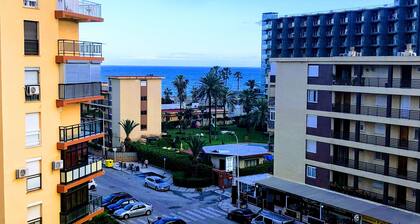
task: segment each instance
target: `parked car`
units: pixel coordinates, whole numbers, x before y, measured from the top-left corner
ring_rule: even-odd
[[[294,219],[280,214],[264,210],[265,211],[260,212],[253,220],[252,218],[251,224],[263,224],[267,223],[286,224],[292,224],[294,223]]]
[[[145,178],[145,187],[148,187],[154,189],[158,191],[169,191],[171,183],[169,181],[157,176],[150,176]]]
[[[256,214],[254,213],[249,209],[235,209],[237,210],[232,210],[232,211],[228,213],[227,218],[230,220],[240,223],[248,224],[249,223],[253,220],[252,219],[256,217]]]
[[[173,217],[168,217],[164,218],[159,218],[156,220],[151,223],[153,224],[185,224],[187,223],[183,220],[179,218]]]
[[[123,219],[127,219],[131,217],[139,216],[143,215],[147,215],[147,216],[151,214],[153,209],[151,204],[147,204],[142,202],[137,202],[135,203],[126,205],[125,207],[115,211],[113,215],[118,218]]]
[[[135,203],[138,202],[136,199],[132,198],[125,198],[117,201],[116,203],[108,205],[106,208],[111,214],[117,210],[122,208],[129,204]]]
[[[133,197],[129,194],[125,192],[117,192],[104,197],[102,201],[102,207],[105,207],[109,205],[117,202],[118,200],[126,198],[131,198]]]
[[[89,181],[88,185],[88,189],[91,190],[96,190],[97,185],[94,179],[93,179]]]

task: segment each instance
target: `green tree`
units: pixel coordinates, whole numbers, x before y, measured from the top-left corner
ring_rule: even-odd
[[[265,99],[259,99],[257,100],[256,101],[253,110],[250,116],[251,118],[250,120],[254,127],[254,128],[258,128],[262,131],[265,127],[267,122],[269,110],[267,100]]]
[[[253,110],[256,99],[256,92],[250,89],[244,89],[240,94],[240,96],[239,101],[243,108],[243,110],[245,113],[245,120],[247,131],[248,133],[250,130],[250,121],[249,123],[250,115],[251,111]]]
[[[129,137],[132,132],[139,124],[132,120],[127,120],[129,119],[121,121],[120,120],[119,124],[123,129],[125,133],[126,136],[124,140],[124,147],[126,150],[128,146],[131,141],[130,137]]]
[[[236,105],[237,101],[236,96],[227,86],[223,87],[220,93],[221,102],[223,107],[223,123],[226,128],[226,108],[233,107]]]
[[[173,103],[173,100],[171,98],[172,94],[173,94],[171,89],[167,88],[165,89],[163,94],[164,94],[163,102],[161,103],[165,104],[169,104]]]
[[[227,82],[232,73],[230,69],[231,68],[226,67],[222,69],[221,68],[220,73],[221,78],[223,81],[225,86],[227,86]]]
[[[237,91],[239,91],[240,84],[240,80],[243,78],[241,72],[235,72],[233,75],[237,81]]]
[[[187,93],[186,91],[189,81],[185,79],[186,78],[182,75],[178,75],[173,82],[172,82],[175,87],[177,91],[177,96],[179,103],[179,110],[182,111],[182,106],[185,101],[187,97]],[[180,125],[179,126],[179,130],[182,134],[182,126],[181,124],[183,119],[181,115],[179,118]]]
[[[257,85],[255,80],[249,80],[246,82],[246,87],[247,85],[248,89],[252,91],[256,91],[256,89]]]
[[[190,150],[192,154],[192,162],[194,169],[194,171],[193,176],[196,177],[197,175],[197,166],[199,157],[202,151],[204,146],[205,146],[205,142],[198,136],[192,136],[187,143],[189,146]]]
[[[218,70],[219,69],[212,68],[209,73],[208,73],[203,77],[200,79],[199,86],[197,90],[196,95],[197,99],[201,100],[205,100],[208,104],[208,117],[209,121],[208,125],[209,131],[209,141],[211,144],[212,128],[211,120],[212,118],[212,113],[213,101],[217,100],[218,95],[221,90],[223,86],[223,82],[217,72]]]

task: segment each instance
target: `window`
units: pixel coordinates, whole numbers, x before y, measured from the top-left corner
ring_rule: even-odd
[[[40,145],[40,113],[30,113],[25,115],[25,133],[26,131],[25,145],[28,147],[36,146]]]
[[[27,190],[28,192],[37,190],[41,189],[41,160],[39,159],[34,159],[32,160],[28,160],[26,164],[26,167],[28,171],[26,179],[27,185]]]
[[[317,142],[313,140],[306,140],[306,152],[313,153],[317,153]]]
[[[383,160],[383,154],[379,152],[375,152],[375,159],[378,160]]]
[[[253,167],[258,165],[259,163],[258,159],[253,159],[251,160],[247,160],[243,161],[245,162],[245,167]]]
[[[312,128],[317,128],[317,117],[316,115],[312,115],[308,114],[307,117],[307,127]]]
[[[25,100],[28,101],[35,101],[40,99],[40,94],[39,75],[39,68],[25,68]]]
[[[24,21],[24,45],[25,55],[39,55],[39,50],[38,31],[38,22],[30,21]]]
[[[307,93],[307,101],[310,103],[317,103],[318,95],[318,91],[316,90],[308,90]]]
[[[141,80],[141,82],[140,83],[142,87],[148,86],[147,85],[147,81],[145,80]]]
[[[383,136],[385,135],[385,124],[380,124],[376,123],[375,126],[375,133],[380,135]]]
[[[271,120],[269,121],[275,121],[275,110],[270,110],[270,114],[268,115],[270,115],[269,119]]]
[[[419,128],[415,128],[415,134],[414,138],[415,140],[419,140]]]
[[[30,224],[39,224],[43,223],[40,221],[42,220],[41,217],[42,211],[41,213],[42,205],[43,204],[39,203],[37,204],[28,206],[27,209],[27,223]]]
[[[32,8],[37,8],[38,6],[38,1],[36,0],[24,0],[23,2],[25,7]]]
[[[141,130],[147,130],[147,125],[141,125]]]
[[[308,68],[308,77],[319,77],[319,66],[317,65],[309,65]]]
[[[311,166],[307,166],[307,177],[312,178],[314,178],[315,180],[316,176],[316,167]]]
[[[387,97],[384,95],[377,95],[376,98],[376,105],[377,107],[386,108],[387,106]]]
[[[141,96],[141,101],[147,101],[147,96]]]
[[[383,190],[383,182],[375,181],[372,183],[372,186],[374,189]]]
[[[142,110],[141,113],[141,115],[147,115],[147,110]]]
[[[364,122],[360,122],[360,131],[363,132],[365,131],[365,123]]]

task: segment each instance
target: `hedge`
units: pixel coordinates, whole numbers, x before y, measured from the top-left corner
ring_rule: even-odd
[[[240,169],[240,176],[245,176],[258,174],[267,173],[273,173],[273,163],[272,161],[268,161],[253,167],[249,167]]]
[[[105,212],[95,217],[90,221],[89,220],[88,224],[118,224],[118,223],[112,216]]]
[[[205,178],[197,177],[186,177],[184,172],[174,172],[173,175],[173,181],[174,185],[182,187],[195,188],[203,188],[212,185],[212,178],[210,177],[203,177]]]

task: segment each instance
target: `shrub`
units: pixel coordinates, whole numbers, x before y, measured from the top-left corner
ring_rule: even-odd
[[[105,212],[95,217],[90,221],[87,223],[92,224],[117,224],[119,223],[110,216],[110,215]]]
[[[249,167],[240,169],[240,176],[245,176],[258,174],[267,173],[273,173],[273,162],[271,161],[267,161],[263,163],[253,167]]]
[[[212,185],[212,178],[210,177],[187,177],[184,172],[174,172],[173,175],[173,181],[174,185],[182,187],[195,188],[203,188]]]

